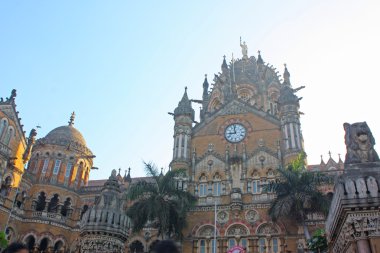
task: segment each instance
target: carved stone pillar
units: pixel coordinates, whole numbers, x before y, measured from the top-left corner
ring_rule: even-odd
[[[356,242],[357,246],[358,253],[372,253],[369,242],[367,239],[361,239]]]

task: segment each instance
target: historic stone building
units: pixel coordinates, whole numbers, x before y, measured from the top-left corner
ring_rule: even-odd
[[[293,88],[290,81],[290,74],[285,65],[283,81],[274,68],[265,62],[260,54],[256,57],[247,55],[247,46],[242,43],[242,59],[233,59],[229,64],[224,57],[221,66],[221,72],[215,75],[212,83],[204,78],[202,99],[189,99],[186,89],[177,107],[172,114],[174,119],[173,159],[170,164],[171,169],[186,168],[187,174],[177,180],[179,187],[194,194],[197,198],[197,205],[190,211],[187,228],[183,233],[185,237],[181,244],[184,253],[212,253],[215,246],[218,253],[226,252],[233,246],[240,245],[250,252],[270,253],[285,252],[303,252],[305,242],[302,228],[293,222],[285,221],[273,223],[267,215],[268,208],[275,195],[262,192],[262,186],[276,179],[278,166],[287,164],[303,150],[303,141],[300,121],[299,98],[295,93],[301,88]],[[35,131],[32,131],[28,139],[24,135],[15,107],[15,91],[10,98],[0,102],[0,157],[1,175],[0,222],[5,225],[10,210],[13,210],[8,229],[11,239],[25,242],[33,252],[149,252],[157,240],[155,230],[148,227],[139,234],[130,234],[130,223],[124,212],[127,208],[124,194],[135,181],[146,180],[150,178],[131,178],[130,172],[123,176],[114,170],[108,180],[89,180],[94,157],[82,135],[74,126],[74,113],[66,125],[54,129],[45,136],[35,141]],[[312,170],[328,170],[332,167],[331,173],[341,173],[341,161],[336,162],[331,159],[326,163],[308,168]],[[323,217],[311,216],[308,223],[312,229],[324,223]],[[192,107],[192,103],[202,104],[199,123],[195,121],[195,112]],[[18,186],[19,193],[12,209],[15,190]],[[217,241],[212,240],[215,228],[217,232]],[[216,205],[216,229],[213,223]],[[26,171],[23,167],[30,157]],[[10,130],[13,137],[8,140]]]

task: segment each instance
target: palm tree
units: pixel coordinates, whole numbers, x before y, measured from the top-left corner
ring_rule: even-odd
[[[130,217],[133,224],[133,232],[141,231],[150,221],[152,226],[158,229],[158,235],[161,235],[163,239],[167,237],[175,237],[181,240],[182,236],[182,231],[186,224],[186,214],[188,210],[195,202],[195,197],[190,194],[190,193],[176,187],[176,178],[186,172],[183,170],[175,170],[168,171],[165,175],[159,174],[157,169],[152,163],[144,163],[146,172],[150,177],[144,180],[132,184],[128,190],[127,197],[133,204],[127,211],[127,215]]]
[[[278,181],[271,183],[264,187],[263,186],[264,191],[270,191],[276,193],[276,198],[272,203],[268,213],[274,222],[280,218],[294,218],[299,224],[303,225],[305,237],[308,241],[311,237],[305,222],[307,214],[312,213],[323,213],[325,216],[328,212],[330,201],[328,197],[320,191],[320,187],[326,184],[332,183],[331,177],[321,173],[307,171],[305,167],[305,154],[301,153],[287,168],[279,168],[278,170],[280,177]]]

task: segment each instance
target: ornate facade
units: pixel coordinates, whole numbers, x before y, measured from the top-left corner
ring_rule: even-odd
[[[186,169],[187,173],[178,179],[178,187],[197,196],[197,204],[188,215],[188,226],[183,233],[185,237],[181,244],[184,252],[200,253],[225,252],[238,244],[250,252],[270,253],[285,252],[303,252],[305,245],[302,227],[290,221],[272,222],[266,213],[274,197],[273,193],[263,193],[262,187],[277,178],[276,168],[293,160],[304,148],[300,121],[299,98],[296,93],[301,88],[293,88],[290,81],[290,74],[285,65],[283,81],[274,67],[264,62],[262,55],[248,57],[247,46],[242,43],[243,58],[233,59],[229,64],[223,59],[220,72],[214,76],[211,85],[206,75],[203,84],[203,95],[201,100],[188,98],[186,89],[178,105],[171,114],[174,118],[173,157],[170,165],[171,169]],[[8,213],[13,210],[8,229],[13,234],[12,240],[19,240],[27,244],[33,252],[149,252],[157,240],[156,231],[148,226],[139,234],[130,234],[130,223],[124,212],[128,206],[124,198],[129,185],[139,180],[149,180],[149,178],[131,178],[130,171],[123,176],[114,170],[108,180],[89,180],[94,157],[82,135],[74,126],[75,113],[66,125],[54,129],[45,136],[35,141],[33,130],[28,140],[23,134],[19,120],[12,121],[13,129],[22,132],[13,140],[14,146],[4,149],[8,154],[1,164],[3,182],[8,182],[6,177],[15,171],[10,160],[17,162],[20,176],[13,176],[11,183],[2,183],[9,193],[17,186],[21,193],[12,209],[12,195],[3,194],[0,210],[0,220],[3,225]],[[12,114],[7,113],[9,103],[15,114],[14,95],[0,103],[1,108],[0,121],[11,122]],[[312,229],[324,223],[323,217],[311,216],[308,223]],[[201,104],[200,122],[195,122],[195,112],[192,107],[193,102]],[[320,169],[324,166],[311,166],[311,170]],[[30,156],[26,171],[22,170]],[[217,241],[212,240],[216,229]],[[24,175],[19,185],[17,179]],[[213,225],[216,211],[216,227]],[[339,172],[341,166],[334,165]]]

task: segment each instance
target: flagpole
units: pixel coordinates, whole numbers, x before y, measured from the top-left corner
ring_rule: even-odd
[[[217,208],[216,201],[215,199],[214,215],[214,246],[213,253],[216,253],[217,243],[216,239],[217,229],[216,225],[217,219]]]

